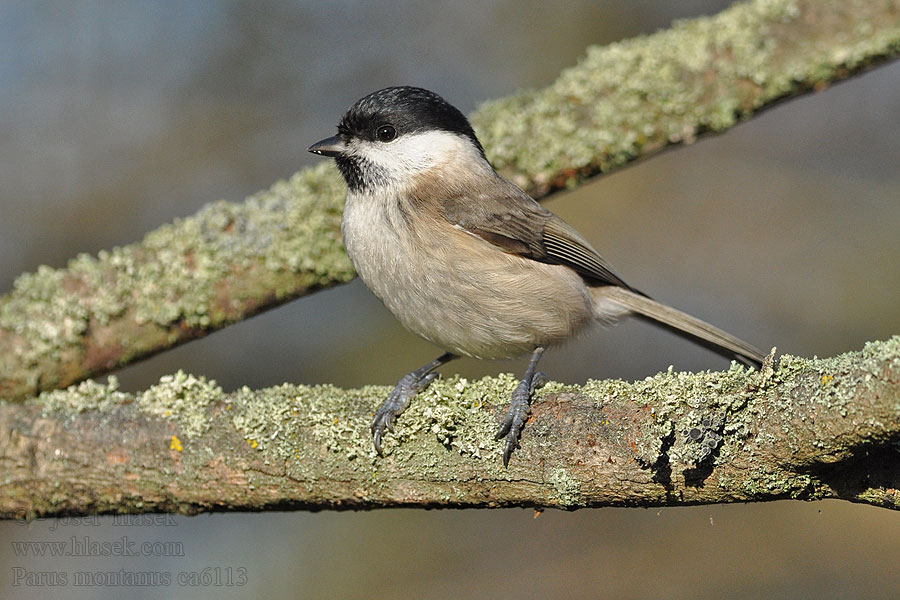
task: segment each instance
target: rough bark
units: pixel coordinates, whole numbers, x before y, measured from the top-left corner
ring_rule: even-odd
[[[781,358],[778,367],[749,372],[736,365],[724,372],[663,373],[639,382],[591,381],[580,387],[551,383],[539,392],[521,442],[507,470],[501,467],[502,444],[492,438],[516,381],[511,377],[438,381],[411,404],[385,442],[387,457],[375,457],[368,429],[371,414],[388,390],[379,386],[355,390],[287,385],[264,390],[223,393],[215,384],[180,373],[135,396],[89,381],[67,390],[44,393],[38,401],[0,406],[0,515],[10,518],[110,513],[177,512],[284,509],[360,509],[403,506],[446,507],[532,507],[649,506],[773,500],[835,498],[900,509],[900,336],[830,359]]]
[[[704,133],[721,132],[788,97],[820,89],[860,71],[895,58],[900,50],[900,0],[758,0],[736,5],[714,17],[688,20],[659,33],[603,47],[591,47],[579,64],[565,71],[551,86],[485,104],[471,117],[490,158],[500,171],[539,198],[675,144],[689,143]],[[72,260],[66,269],[41,268],[18,279],[12,291],[0,298],[0,398],[19,400],[44,390],[63,387],[195,338],[312,291],[347,281],[355,276],[340,243],[339,226],[344,189],[331,164],[322,163],[239,203],[216,202],[190,217],[151,231],[142,242]]]

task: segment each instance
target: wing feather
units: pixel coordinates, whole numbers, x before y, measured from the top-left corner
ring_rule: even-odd
[[[572,227],[538,203],[519,188],[502,178],[473,196],[448,198],[441,201],[441,214],[451,223],[507,252],[542,262],[569,266],[593,285],[615,285],[633,289],[615,274],[610,266],[590,244]]]

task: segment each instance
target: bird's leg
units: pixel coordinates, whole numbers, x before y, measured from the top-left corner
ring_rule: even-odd
[[[524,376],[513,392],[511,403],[506,416],[494,438],[498,440],[506,435],[506,442],[503,457],[504,466],[508,466],[509,459],[512,453],[519,445],[519,438],[526,419],[530,412],[530,403],[535,390],[543,386],[548,380],[546,374],[536,371],[537,364],[545,348],[539,347],[534,350]]]
[[[378,455],[382,457],[381,441],[385,430],[393,432],[393,420],[406,409],[411,399],[420,391],[424,390],[440,374],[432,372],[442,365],[459,356],[447,352],[420,368],[409,373],[400,379],[389,396],[381,405],[376,412],[370,427],[373,436],[374,446]]]

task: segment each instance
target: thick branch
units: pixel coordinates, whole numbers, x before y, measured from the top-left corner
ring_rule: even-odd
[[[547,88],[483,105],[472,118],[490,157],[500,170],[538,198],[674,144],[689,142],[704,132],[722,131],[784,98],[813,90],[896,56],[900,50],[900,0],[760,0],[736,5],[714,17],[685,21],[655,35],[588,50],[586,57]],[[76,382],[205,334],[290,299],[349,280],[354,274],[340,243],[339,226],[344,187],[330,165],[322,163],[239,203],[217,202],[206,207],[196,215],[152,231],[142,242],[73,260],[65,269],[42,268],[17,280],[13,291],[0,299],[0,398],[16,399]]]
[[[663,373],[639,382],[591,381],[583,386],[548,385],[538,396],[520,446],[507,470],[500,467],[501,444],[492,437],[516,381],[509,375],[470,382],[458,378],[434,383],[398,420],[396,435],[387,436],[385,459],[375,457],[367,427],[372,410],[389,390],[377,387],[355,390],[287,385],[255,392],[247,389],[224,395],[214,384],[178,373],[136,397],[93,382],[42,395],[39,401],[0,406],[1,515],[9,517],[160,511],[179,512],[305,508],[369,508],[399,506],[460,507],[528,506],[568,508],[610,505],[644,506],[756,501],[784,498],[837,498],[900,509],[900,336],[887,342],[869,343],[863,350],[821,361],[782,356],[779,368],[749,373],[737,366],[726,372]]]

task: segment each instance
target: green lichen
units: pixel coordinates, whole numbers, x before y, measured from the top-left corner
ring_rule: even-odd
[[[866,383],[875,377],[882,377],[885,365],[900,373],[900,337],[895,336],[886,341],[870,342],[859,352],[850,352],[826,359],[815,357],[810,359],[787,356],[783,357],[773,379],[780,384],[781,392],[777,398],[767,398],[765,405],[751,407],[756,415],[772,425],[773,431],[791,432],[797,425],[796,419],[803,419],[808,415],[837,416],[855,421],[859,427],[865,425],[876,428],[880,425],[870,417],[864,418],[859,415],[866,409],[858,401],[858,383]],[[815,377],[797,377],[801,373],[815,374]],[[820,446],[824,449],[827,441],[822,439]],[[816,424],[811,422],[805,425],[811,427]],[[900,412],[900,401],[896,408]]]
[[[30,340],[30,345],[26,350],[26,364],[33,362],[30,358],[54,352],[60,348],[79,340],[86,330],[90,314],[90,308],[81,303],[72,302],[60,292],[66,275],[64,271],[41,265],[36,272],[23,274],[15,280],[12,292],[0,301],[0,327],[16,333]]]
[[[181,369],[174,374],[163,376],[158,384],[152,386],[137,396],[137,405],[143,410],[152,414],[176,420],[185,436],[189,439],[193,438],[206,431],[210,424],[207,409],[210,403],[222,398],[223,391],[214,381],[184,373]]]
[[[540,90],[530,90],[482,105],[471,119],[494,165],[524,187],[541,187],[568,170],[609,170],[645,153],[672,143],[689,143],[704,130],[723,131],[777,98],[799,91],[812,83],[832,79],[838,69],[855,69],[875,55],[900,46],[900,31],[895,27],[874,27],[861,16],[853,34],[820,33],[810,24],[807,37],[780,31],[782,26],[804,27],[801,2],[794,0],[761,0],[736,4],[718,15],[677,22],[665,31],[604,46],[591,46],[577,65],[564,71],[553,85]],[[859,0],[844,9],[847,15],[863,15],[872,10]],[[578,182],[572,177],[566,185]]]
[[[526,481],[517,467],[500,468],[503,444],[493,439],[498,420],[518,379],[508,374],[471,381],[457,377],[437,381],[412,402],[383,442],[387,457],[376,458],[368,425],[375,408],[391,389],[380,385],[345,391],[329,385],[309,386],[288,384],[256,391],[245,388],[224,395],[215,383],[179,372],[137,395],[121,393],[114,378],[106,384],[89,381],[65,390],[45,393],[39,399],[45,415],[58,417],[96,411],[103,417],[116,415],[121,405],[172,421],[180,427],[159,442],[195,466],[215,458],[206,445],[188,442],[206,433],[227,440],[243,439],[238,456],[250,449],[259,461],[311,492],[352,482],[354,498],[402,497],[409,502],[462,498],[453,484],[456,475],[461,483],[484,478],[509,480],[513,487],[539,485],[546,491],[540,503],[569,509],[590,502],[596,493],[582,477],[581,464],[537,463]],[[749,370],[736,365],[723,372],[679,373],[672,369],[636,382],[588,381],[583,387],[549,382],[536,396],[536,404],[555,397],[562,407],[568,396],[579,409],[557,417],[575,416],[574,426],[604,437],[598,442],[621,450],[636,463],[619,465],[626,470],[645,469],[649,480],[675,490],[684,503],[706,498],[700,488],[715,484],[721,490],[716,498],[746,499],[783,497],[810,499],[834,495],[834,490],[809,468],[851,457],[854,445],[895,442],[900,400],[892,396],[885,410],[881,394],[876,412],[866,408],[860,385],[868,376],[884,384],[900,377],[900,338],[867,344],[863,350],[827,359],[782,356],[778,369]],[[707,426],[723,439],[712,454],[703,456],[684,430],[702,423],[711,414],[718,419]],[[541,457],[541,444],[571,443],[540,431],[549,425],[546,412],[526,428],[522,446]],[[872,489],[859,499],[889,505],[895,496],[890,489]],[[820,437],[821,453],[809,447],[816,430],[797,435],[797,427],[830,426]],[[248,486],[264,483],[266,470],[249,469]],[[578,419],[591,413],[592,401],[603,426]],[[819,413],[826,418],[798,424],[799,415]],[[550,418],[557,433],[562,422]]]
[[[41,404],[44,415],[67,413],[72,415],[89,411],[108,413],[118,406],[130,404],[148,413],[177,422],[183,435],[191,440],[207,430],[210,424],[207,410],[210,403],[223,398],[223,391],[214,381],[184,373],[180,369],[176,374],[163,376],[159,383],[136,395],[119,391],[119,382],[115,376],[109,376],[106,384],[92,380],[87,380],[65,389],[46,392],[30,402]]]
[[[892,509],[896,509],[900,503],[900,490],[880,488],[868,488],[857,496],[859,501]]]
[[[83,254],[70,261],[66,269],[39,268],[36,273],[19,276],[12,292],[0,301],[0,327],[24,336],[30,343],[23,350],[25,364],[32,364],[46,354],[59,355],[62,349],[78,344],[92,321],[103,326],[131,309],[136,322],[167,326],[177,321],[188,327],[204,328],[221,324],[215,301],[220,286],[233,274],[248,269],[301,275],[301,284],[292,279],[292,288],[255,292],[260,296],[285,296],[301,285],[311,288],[351,279],[355,275],[340,241],[340,217],[346,188],[330,162],[303,171],[239,203],[220,201],[207,205],[194,216],[178,219],[146,235],[143,242],[100,252],[96,258]],[[231,281],[228,285],[239,286],[240,281]],[[240,289],[230,296],[241,297]]]
[[[557,506],[561,508],[579,506],[581,503],[581,482],[571,475],[567,469],[561,468],[556,468],[550,473],[549,482],[553,487],[556,492]]]
[[[272,460],[287,461],[298,477],[305,471],[304,462],[311,446],[293,432],[309,430],[317,448],[322,448],[344,461],[349,461],[361,468],[377,468],[378,462],[368,425],[377,404],[371,398],[386,398],[391,389],[383,386],[368,386],[355,390],[342,390],[330,385],[311,386],[285,384],[255,392],[246,387],[230,395],[228,408],[232,423],[241,433],[248,444]],[[491,440],[498,424],[491,410],[501,403],[506,403],[517,380],[510,375],[471,381],[457,377],[435,382],[420,394],[394,425],[395,431],[386,435],[383,445],[386,454],[393,454],[398,461],[411,460],[436,442],[459,454],[485,460],[499,460],[503,448]]]
[[[701,426],[705,418],[723,425],[705,428],[719,435],[727,432],[726,440],[730,443],[746,434],[745,427],[728,415],[738,414],[746,401],[749,370],[735,362],[726,372],[676,372],[671,367],[666,371],[633,383],[588,381],[584,388],[585,393],[607,398],[625,398],[638,405],[645,406],[652,418],[646,421],[635,441],[635,457],[642,465],[653,467],[665,462],[674,470],[681,471],[697,467],[701,461],[713,458],[703,451],[703,445],[689,435],[691,429]],[[734,446],[720,445],[716,447],[718,456],[727,458]]]
[[[119,391],[119,382],[115,376],[109,376],[106,384],[92,380],[87,380],[63,390],[55,390],[43,393],[38,399],[30,401],[34,403],[40,403],[45,417],[55,413],[63,412],[73,414],[82,413],[88,411],[97,411],[106,412],[119,405],[131,403],[133,399],[132,395]]]
[[[253,448],[276,460],[285,461],[301,466],[307,450],[294,432],[311,429],[315,437],[320,440],[329,452],[342,452],[351,460],[365,455],[361,438],[362,434],[358,423],[351,425],[346,419],[348,404],[353,405],[352,397],[358,394],[354,391],[343,391],[330,385],[307,386],[303,385],[284,384],[279,386],[257,391],[244,387],[232,394],[226,407],[234,427],[243,434],[245,441]]]
[[[422,401],[416,402],[412,420],[401,430],[397,432],[397,443],[401,448],[405,438],[412,437],[423,431],[434,436],[437,441],[460,454],[491,461],[498,460],[502,454],[502,445],[494,440],[498,422],[492,411],[497,407],[507,407],[512,392],[519,380],[510,374],[501,374],[495,377],[487,377],[472,381],[457,376],[430,387],[422,396]]]

